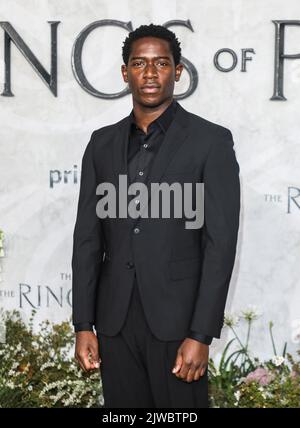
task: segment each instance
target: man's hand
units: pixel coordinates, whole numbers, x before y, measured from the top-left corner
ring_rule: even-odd
[[[200,377],[204,375],[208,365],[209,345],[204,344],[196,340],[190,338],[186,338],[183,342],[178,349],[174,367],[171,373],[175,373],[176,377],[181,379],[189,383],[193,381],[199,380]]]
[[[75,356],[76,359],[79,363],[81,367],[84,371],[88,371],[99,367],[101,360],[99,357],[98,348],[98,340],[94,332],[90,331],[80,331],[76,333]]]

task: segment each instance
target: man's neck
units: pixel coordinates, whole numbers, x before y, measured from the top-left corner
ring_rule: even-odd
[[[137,104],[133,99],[133,110],[135,119],[137,126],[141,129],[146,133],[147,131],[148,125],[158,118],[168,107],[172,102],[173,100],[173,96],[172,98],[167,100],[163,103],[158,106],[154,107],[146,107],[139,104]]]

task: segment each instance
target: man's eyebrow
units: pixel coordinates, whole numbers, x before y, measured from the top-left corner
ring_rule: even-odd
[[[153,57],[153,59],[166,59],[170,60],[170,57],[166,56],[156,56],[158,57]],[[138,59],[147,59],[147,57],[137,56],[135,57],[133,57],[129,60],[132,61]]]

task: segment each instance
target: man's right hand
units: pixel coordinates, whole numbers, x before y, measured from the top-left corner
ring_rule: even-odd
[[[89,371],[96,368],[100,368],[101,359],[99,358],[98,345],[98,340],[96,335],[91,331],[80,331],[76,333],[75,355],[75,359],[78,361],[81,367],[85,371]]]

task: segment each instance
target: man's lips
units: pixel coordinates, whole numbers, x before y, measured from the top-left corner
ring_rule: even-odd
[[[145,85],[141,87],[141,90],[146,93],[154,93],[159,91],[160,87],[161,86],[155,85],[148,84],[150,85]]]

